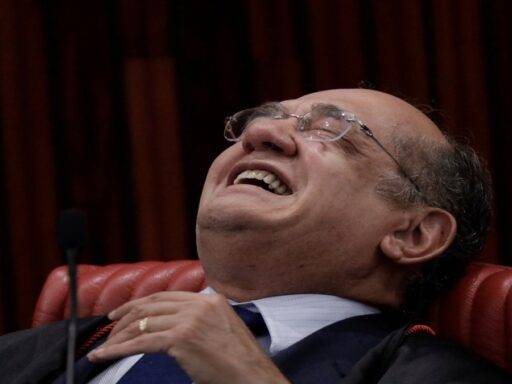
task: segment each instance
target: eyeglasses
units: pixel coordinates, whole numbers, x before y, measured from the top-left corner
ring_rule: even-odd
[[[280,120],[287,119],[292,117],[297,119],[298,123],[296,127],[296,131],[307,140],[311,141],[324,142],[336,141],[340,139],[348,133],[352,127],[357,128],[378,145],[393,161],[397,166],[401,174],[410,181],[418,193],[422,194],[420,188],[413,179],[404,169],[398,161],[383,145],[374,135],[373,131],[358,119],[353,113],[347,112],[333,105],[327,104],[317,104],[313,106],[310,112],[301,115],[286,113],[279,103],[267,103],[257,107],[243,110],[225,119],[224,137],[229,141],[234,142],[240,141],[245,130],[258,119],[265,119]]]

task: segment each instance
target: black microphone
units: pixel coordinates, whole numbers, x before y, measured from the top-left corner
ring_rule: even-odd
[[[74,384],[74,366],[76,339],[77,321],[77,288],[76,265],[76,256],[85,244],[86,238],[86,222],[84,213],[77,210],[66,210],[60,213],[57,231],[58,244],[64,252],[67,259],[70,290],[70,320],[68,328],[67,360],[66,369],[66,384]]]

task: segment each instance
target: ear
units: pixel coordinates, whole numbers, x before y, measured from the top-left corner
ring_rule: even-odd
[[[452,242],[456,234],[457,228],[456,221],[452,214],[442,209],[429,207],[409,216],[402,222],[401,226],[385,236],[381,241],[380,246],[383,253],[395,263],[405,265],[411,265],[423,263],[440,255],[445,251]]]

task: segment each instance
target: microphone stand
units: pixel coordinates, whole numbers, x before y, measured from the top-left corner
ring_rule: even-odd
[[[65,251],[68,265],[68,272],[70,288],[70,320],[68,330],[67,356],[66,369],[66,384],[74,384],[74,363],[76,343],[77,323],[77,289],[76,256],[78,253],[78,248],[72,248]]]
[[[65,255],[68,267],[70,306],[70,319],[68,325],[68,334],[66,360],[66,384],[74,384],[75,369],[75,355],[77,331],[78,304],[77,295],[77,271],[76,258],[80,250],[84,246],[86,239],[86,229],[85,216],[82,212],[75,210],[67,210],[60,213],[57,229],[57,234],[58,242]]]

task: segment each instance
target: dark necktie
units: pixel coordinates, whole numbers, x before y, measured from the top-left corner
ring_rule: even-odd
[[[142,383],[147,384],[190,384],[191,380],[175,360],[171,357],[164,353],[158,354],[146,354],[117,382],[120,384],[138,384]],[[268,335],[268,331],[260,313],[253,312],[247,309],[239,307],[233,307],[236,312],[256,337]]]

